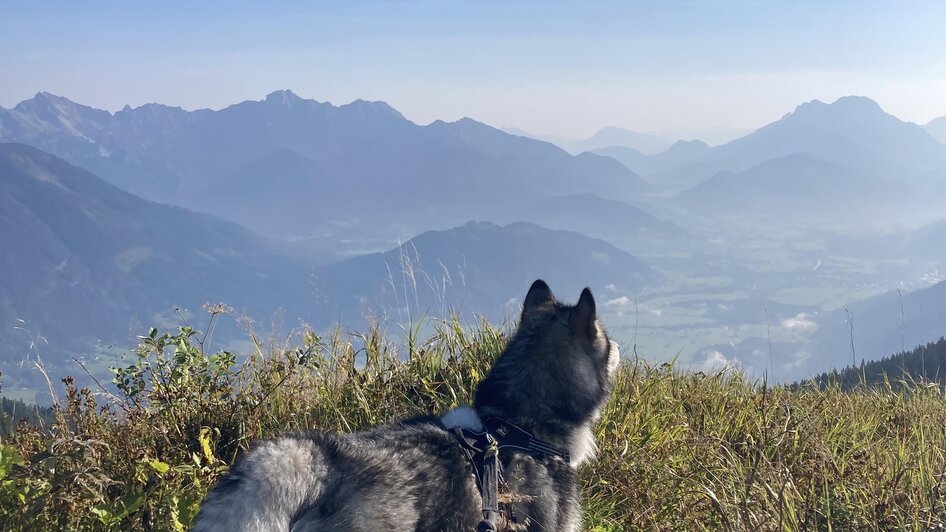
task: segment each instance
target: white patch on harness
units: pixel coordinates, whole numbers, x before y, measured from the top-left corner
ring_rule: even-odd
[[[458,427],[466,429],[470,429],[479,432],[483,431],[484,427],[478,414],[471,406],[460,406],[450,411],[441,417],[441,421],[447,429],[452,429]]]

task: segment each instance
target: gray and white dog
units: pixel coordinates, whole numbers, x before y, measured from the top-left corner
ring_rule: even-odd
[[[196,520],[194,531],[373,531],[377,530],[472,531],[483,518],[481,497],[473,467],[451,430],[457,427],[483,431],[483,420],[500,418],[527,431],[550,446],[567,451],[571,461],[516,450],[499,452],[506,511],[499,527],[533,531],[574,531],[580,528],[580,509],[576,468],[596,454],[593,427],[610,392],[611,378],[620,358],[618,351],[596,319],[596,305],[587,287],[574,307],[558,302],[545,282],[537,279],[526,296],[518,329],[486,378],[477,387],[473,406],[462,406],[441,417],[417,417],[362,432],[341,435],[317,433],[289,436],[260,444],[241,458],[208,496]]]

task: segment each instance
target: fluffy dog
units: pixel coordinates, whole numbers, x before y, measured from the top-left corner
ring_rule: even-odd
[[[468,531],[484,526],[484,463],[461,445],[461,432],[498,445],[497,467],[502,478],[500,528],[536,531],[577,531],[581,523],[576,468],[594,457],[596,448],[592,428],[611,389],[611,378],[619,360],[619,352],[597,320],[595,300],[587,287],[574,306],[558,302],[545,282],[537,279],[526,296],[519,326],[487,377],[478,386],[472,406],[462,406],[441,417],[418,417],[357,433],[292,435],[261,443],[239,460],[207,497],[196,520],[194,531],[373,531],[377,530]],[[503,445],[510,431],[524,435],[519,444]]]

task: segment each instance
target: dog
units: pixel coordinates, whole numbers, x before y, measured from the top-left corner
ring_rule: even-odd
[[[519,325],[486,378],[478,384],[472,406],[461,406],[440,417],[418,417],[356,433],[291,435],[261,443],[243,456],[209,494],[196,518],[194,531],[373,531],[380,530],[459,531],[483,530],[578,531],[581,523],[577,468],[592,459],[597,451],[592,429],[609,394],[620,354],[597,319],[595,300],[587,287],[574,306],[560,303],[543,280],[536,280],[526,295]],[[499,513],[486,507],[497,504],[497,485],[501,483]],[[478,448],[476,442],[486,442],[487,449]]]

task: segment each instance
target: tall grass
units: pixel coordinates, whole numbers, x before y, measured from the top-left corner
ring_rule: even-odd
[[[211,485],[252,441],[288,431],[350,431],[411,415],[441,412],[471,400],[472,392],[506,342],[503,331],[487,323],[466,330],[455,320],[429,322],[427,337],[418,338],[420,327],[405,328],[407,339],[373,326],[363,333],[302,334],[293,348],[267,349],[261,341],[240,363],[234,353],[204,353],[200,335],[186,328],[172,334],[148,333],[130,365],[116,371],[117,386],[108,393],[77,388],[65,378],[65,399],[56,409],[56,423],[43,429],[25,425],[0,442],[0,527],[4,530],[185,530]],[[581,470],[585,528],[599,530],[767,530],[932,529],[946,524],[946,400],[938,387],[916,386],[902,390],[768,387],[729,370],[712,375],[681,373],[669,365],[624,363],[617,374],[614,393],[596,430],[601,448],[597,461]]]

